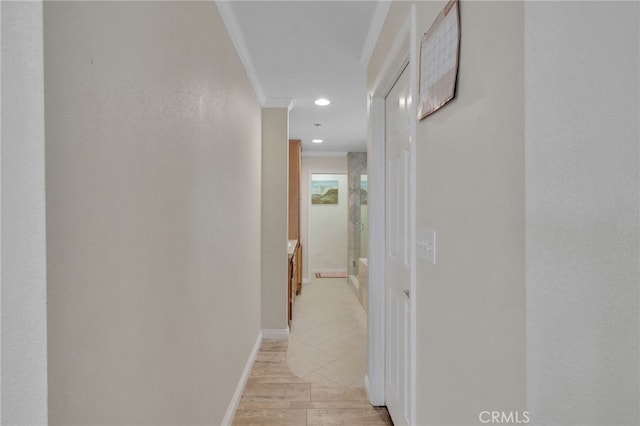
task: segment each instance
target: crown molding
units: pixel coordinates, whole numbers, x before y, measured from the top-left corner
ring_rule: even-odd
[[[292,98],[273,98],[271,99],[266,99],[262,104],[262,108],[287,108],[289,112],[293,109],[294,103]]]
[[[243,65],[246,73],[249,79],[260,104],[264,105],[266,101],[265,95],[254,66],[241,30],[232,7],[232,0],[216,0],[216,5],[233,43]]]
[[[379,0],[376,6],[365,41],[360,61],[363,66],[367,67],[383,27],[387,15],[391,5],[391,1],[387,0]]]

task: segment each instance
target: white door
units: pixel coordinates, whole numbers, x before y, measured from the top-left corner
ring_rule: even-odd
[[[385,99],[386,117],[386,235],[387,239],[386,256],[386,322],[386,367],[385,390],[387,407],[395,426],[408,425],[410,417],[409,370],[409,342],[410,310],[409,296],[411,263],[410,252],[409,189],[411,160],[410,131],[410,108],[409,71],[406,67]]]

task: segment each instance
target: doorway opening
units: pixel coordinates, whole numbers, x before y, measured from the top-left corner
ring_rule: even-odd
[[[347,278],[347,270],[348,213],[349,209],[348,182],[347,173],[312,173],[310,183],[309,212],[308,259],[309,269],[312,276],[325,276],[329,278]]]

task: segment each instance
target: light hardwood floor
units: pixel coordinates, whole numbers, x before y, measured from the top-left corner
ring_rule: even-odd
[[[308,382],[294,374],[288,367],[286,361],[288,345],[288,340],[264,340],[262,344],[246,386],[232,425],[271,425],[276,426],[301,425],[342,425],[361,426],[394,425],[385,409],[370,406],[363,388],[328,387]]]

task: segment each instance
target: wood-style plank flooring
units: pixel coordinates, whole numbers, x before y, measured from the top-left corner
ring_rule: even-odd
[[[288,344],[288,340],[264,340],[262,344],[246,386],[232,425],[263,425],[284,426],[323,425],[384,426],[393,424],[385,408],[372,407],[369,403],[363,388],[350,388],[328,387],[308,382],[292,373],[288,367],[286,361]]]

